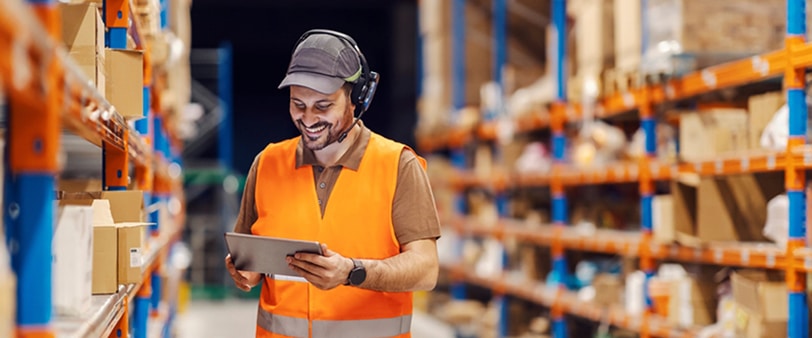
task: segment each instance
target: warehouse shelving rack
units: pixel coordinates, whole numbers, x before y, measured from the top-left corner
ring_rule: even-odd
[[[0,1],[0,83],[8,103],[6,182],[4,194],[4,220],[14,271],[17,276],[17,335],[21,337],[127,336],[146,337],[152,331],[168,337],[173,313],[160,303],[163,298],[160,271],[173,243],[180,238],[180,228],[159,234],[157,212],[151,212],[143,281],[133,285],[122,285],[114,295],[93,295],[91,315],[81,319],[53,318],[52,311],[52,282],[51,261],[55,206],[53,202],[58,167],[59,137],[64,127],[101,148],[103,159],[103,184],[106,190],[126,190],[130,183],[130,164],[135,168],[133,174],[138,187],[145,192],[145,201],[149,211],[172,198],[180,183],[180,162],[155,100],[151,100],[152,69],[148,42],[140,37],[138,18],[129,11],[135,6],[128,0],[105,0],[103,17],[107,30],[105,46],[126,49],[128,30],[134,32],[134,39],[144,54],[144,110],[147,117],[130,126],[88,80],[60,44],[60,16],[54,0]],[[173,220],[182,225],[182,212]],[[165,3],[161,15],[165,29]]]
[[[561,277],[565,272],[564,250],[573,250],[632,255],[639,258],[641,268],[649,279],[653,275],[657,260],[665,260],[784,270],[789,294],[789,337],[809,337],[809,311],[806,298],[807,273],[812,269],[812,252],[806,244],[805,194],[806,172],[812,164],[812,149],[806,143],[807,110],[804,91],[806,70],[812,66],[812,44],[806,44],[806,4],[804,0],[787,0],[787,28],[784,49],[700,70],[669,80],[601,98],[597,105],[596,118],[605,118],[637,110],[646,137],[645,154],[638,162],[623,163],[599,170],[580,170],[570,167],[563,162],[566,140],[563,131],[567,123],[583,119],[582,108],[579,104],[566,102],[564,64],[566,52],[566,0],[551,0],[554,34],[552,68],[555,72],[556,100],[549,105],[550,113],[538,112],[528,117],[507,121],[517,133],[547,128],[551,130],[554,165],[550,174],[497,174],[483,179],[464,169],[465,160],[461,147],[472,140],[495,141],[501,120],[486,119],[473,129],[451,129],[441,136],[418,139],[418,149],[429,152],[444,148],[451,150],[452,162],[458,170],[451,182],[458,189],[474,186],[488,187],[499,193],[511,187],[549,186],[552,194],[552,225],[528,230],[503,217],[495,228],[484,228],[471,219],[462,217],[449,221],[460,234],[502,239],[513,238],[550,247],[553,255],[553,271]],[[783,170],[789,203],[789,239],[786,249],[757,247],[736,243],[700,249],[655,243],[652,238],[652,202],[654,181],[671,179],[682,173],[694,173],[705,176],[760,172]],[[744,85],[782,76],[789,109],[789,141],[786,151],[744,155],[681,165],[661,164],[655,158],[656,153],[654,109],[656,104],[687,99],[719,89]],[[565,187],[570,186],[638,182],[641,196],[641,232],[631,234],[602,231],[588,238],[567,227]],[[553,320],[553,336],[561,338],[567,336],[563,313],[599,320],[588,304],[581,304],[560,287],[551,295],[538,283],[507,283],[505,278],[485,279],[466,272],[457,266],[446,267],[455,282],[453,295],[455,299],[464,298],[464,281],[488,287],[497,295],[511,294],[550,307]],[[462,109],[464,81],[464,25],[457,19],[463,16],[464,0],[454,0],[453,5],[453,72],[454,110]],[[639,332],[643,336],[693,336],[694,331],[681,331],[668,327],[648,309],[640,318],[630,318],[617,309],[609,309],[612,324]],[[496,38],[493,48],[497,54],[505,50],[504,41]],[[494,14],[504,11],[505,1],[494,0]],[[494,31],[506,24],[499,15],[494,15]],[[507,323],[503,300],[500,322]],[[465,206],[458,199],[457,212],[464,214]],[[505,62],[497,56],[496,70]],[[507,336],[506,327],[500,327],[500,336]]]

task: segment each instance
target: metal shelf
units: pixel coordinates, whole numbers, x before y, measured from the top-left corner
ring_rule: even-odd
[[[125,304],[131,304],[142,284],[136,284],[120,285],[116,293],[108,295],[93,295],[91,308],[84,316],[76,317],[56,316],[54,322],[56,337],[62,338],[105,337],[109,336],[125,312]],[[144,270],[143,279],[149,278],[161,253],[168,249],[173,237],[181,232],[179,228],[174,235],[163,235],[159,238],[152,238],[147,245],[147,253],[143,262]],[[153,335],[148,337],[159,337]],[[167,319],[164,318],[164,325]]]
[[[595,118],[607,118],[638,109],[645,104],[654,104],[687,99],[715,90],[738,86],[779,77],[785,73],[787,56],[785,50],[779,50],[699,70],[661,84],[650,85],[601,98],[596,106]],[[418,142],[423,151],[431,152],[447,147],[455,147],[464,144],[475,136],[482,140],[491,141],[497,139],[498,121],[489,121],[482,123],[472,130],[457,128],[451,128],[448,133],[441,136],[421,138]],[[550,127],[549,113],[538,111],[512,121],[516,131],[530,131]],[[806,44],[793,50],[793,67],[798,68],[812,66],[812,44]],[[568,121],[577,121],[583,118],[581,105],[573,102],[567,112]]]
[[[471,171],[458,170],[450,180],[450,184],[457,189],[476,187],[487,187],[498,191],[506,188],[515,187],[548,186],[555,179],[567,186],[614,184],[639,182],[641,178],[641,162],[627,162],[611,164],[604,168],[580,169],[570,165],[561,165],[553,169],[551,173],[532,173],[516,174],[498,173],[488,177],[480,177]],[[802,168],[812,169],[812,146],[800,146],[791,152],[757,151],[749,154],[727,155],[714,160],[677,164],[664,164],[654,160],[647,164],[650,179],[654,181],[664,181],[671,180],[682,174],[695,174],[701,176],[713,176],[782,171],[786,170],[790,157],[793,157],[795,163]]]
[[[646,331],[655,336],[666,337],[695,337],[701,328],[697,327],[685,329],[669,325],[665,319],[656,315],[640,316],[628,315],[622,306],[603,307],[592,303],[579,300],[575,293],[549,286],[541,282],[531,281],[521,277],[515,277],[508,274],[502,276],[486,277],[479,276],[459,265],[443,266],[452,278],[490,289],[499,294],[508,294],[548,307],[560,306],[564,312],[596,322],[608,322],[616,326],[636,332]]]
[[[648,247],[644,246],[643,233],[636,231],[620,231],[599,229],[594,232],[585,233],[571,227],[557,227],[548,225],[528,226],[517,220],[501,219],[495,227],[486,227],[471,217],[459,217],[449,223],[460,234],[501,239],[509,238],[542,246],[550,247],[557,243],[567,250],[581,251],[638,257],[642,255],[644,249],[653,259],[694,263],[783,270],[794,264],[796,270],[812,272],[812,249],[797,249],[789,259],[786,250],[772,243],[767,242],[761,243],[720,242],[698,247],[691,247],[674,244],[659,243],[652,241]]]

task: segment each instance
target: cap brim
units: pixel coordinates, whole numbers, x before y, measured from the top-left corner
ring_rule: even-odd
[[[280,89],[294,85],[306,87],[321,93],[324,94],[331,94],[339,90],[344,83],[344,80],[339,78],[326,76],[314,73],[302,72],[296,72],[294,73],[289,73],[283,80],[278,87]]]

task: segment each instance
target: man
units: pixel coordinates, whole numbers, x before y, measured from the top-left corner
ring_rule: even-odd
[[[377,74],[370,70],[363,55],[351,38],[338,32],[318,30],[305,33],[296,45],[286,76],[278,87],[290,89],[290,115],[302,136],[269,145],[256,157],[249,173],[235,232],[322,242],[323,255],[299,253],[288,259],[289,267],[307,282],[264,276],[257,273],[236,270],[230,257],[226,257],[226,265],[237,286],[246,292],[263,281],[256,328],[258,337],[410,337],[413,291],[434,289],[439,271],[436,242],[440,235],[439,222],[425,168],[425,161],[406,146],[387,139],[367,129],[358,118],[368,107],[377,84]]]

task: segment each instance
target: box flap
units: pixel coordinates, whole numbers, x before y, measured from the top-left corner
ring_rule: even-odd
[[[144,222],[143,207],[144,198],[142,191],[135,191],[105,191],[101,194],[101,198],[110,200],[110,206],[114,221],[117,223],[130,222]]]
[[[93,216],[92,224],[95,226],[115,226],[112,215],[110,211],[110,201],[102,199],[92,200]]]

